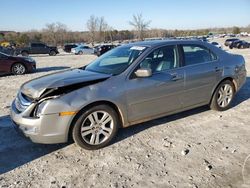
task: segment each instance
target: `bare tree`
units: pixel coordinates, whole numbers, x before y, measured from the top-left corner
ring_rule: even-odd
[[[101,17],[99,18],[98,19],[99,34],[99,40],[101,41],[105,41],[105,36],[106,34],[105,33],[107,29],[107,24],[104,18],[105,17]]]
[[[143,18],[142,14],[136,14],[138,15],[133,15],[133,20],[128,22],[130,23],[129,24],[134,27],[135,31],[136,29],[138,39],[143,40],[145,31],[148,29],[151,22],[152,21],[145,21]]]
[[[89,29],[90,37],[92,43],[93,45],[96,39],[96,34],[98,27],[98,18],[93,15],[92,14],[86,24],[88,31]]]

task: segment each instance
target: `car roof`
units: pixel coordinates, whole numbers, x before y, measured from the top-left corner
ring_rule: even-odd
[[[201,44],[208,43],[197,39],[167,39],[165,40],[159,40],[145,41],[141,41],[127,44],[127,46],[140,46],[151,47],[155,47],[163,45],[167,45],[170,44],[168,45],[174,44],[172,45],[179,44]]]

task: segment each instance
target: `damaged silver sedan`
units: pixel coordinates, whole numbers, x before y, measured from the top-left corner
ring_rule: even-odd
[[[161,41],[139,42],[118,47],[108,52],[85,67],[63,71],[38,78],[30,81],[22,85],[12,105],[11,114],[15,127],[34,142],[50,144],[67,142],[71,137],[80,146],[86,149],[98,149],[110,144],[115,137],[119,128],[126,127],[142,122],[205,105],[209,105],[212,109],[221,111],[229,108],[236,93],[244,84],[246,76],[245,62],[243,56],[230,54],[210,44],[193,40],[167,40]]]

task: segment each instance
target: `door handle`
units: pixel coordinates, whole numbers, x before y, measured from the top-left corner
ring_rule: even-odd
[[[183,76],[176,74],[171,74],[172,78],[170,79],[173,81],[175,81],[183,79]]]
[[[215,72],[222,72],[223,69],[218,67],[215,67]]]

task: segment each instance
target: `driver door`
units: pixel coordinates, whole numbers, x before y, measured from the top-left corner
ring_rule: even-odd
[[[176,46],[166,46],[155,50],[151,53],[140,63],[135,71],[140,68],[150,68],[152,71],[152,77],[140,78],[134,76],[127,80],[126,87],[127,85],[127,91],[126,95],[127,103],[128,119],[130,123],[149,119],[179,110],[181,107],[180,97],[183,95],[184,85],[184,72],[183,68],[179,67],[179,61],[178,50]]]

